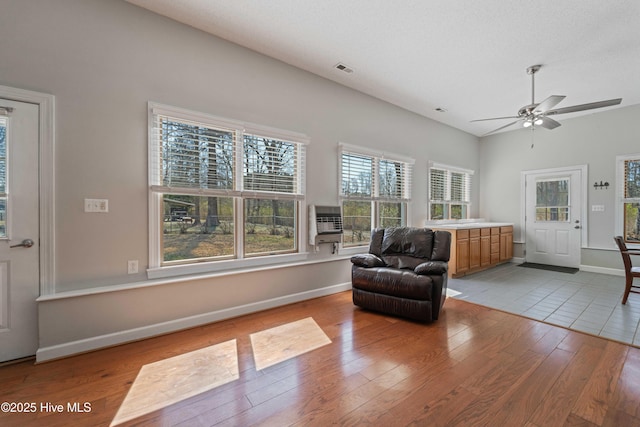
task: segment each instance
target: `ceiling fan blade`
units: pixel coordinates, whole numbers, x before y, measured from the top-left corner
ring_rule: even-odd
[[[504,117],[498,117],[492,118],[478,119],[470,121],[471,122],[475,122],[486,121],[504,119],[515,119],[520,117],[518,116],[508,116]]]
[[[494,133],[511,126],[521,121],[522,120],[517,120],[515,121],[510,123],[494,130],[484,134],[483,137],[488,135]]]
[[[558,127],[562,125],[558,122],[550,118],[546,117],[542,117],[542,124],[538,125],[540,126],[550,130]]]
[[[566,96],[552,95],[547,98],[543,101],[538,104],[534,111],[536,113],[543,113],[550,109],[554,107],[563,100]]]
[[[569,113],[592,109],[596,109],[620,104],[623,98],[618,98],[614,99],[583,104],[561,108],[547,111],[544,115],[552,115]]]

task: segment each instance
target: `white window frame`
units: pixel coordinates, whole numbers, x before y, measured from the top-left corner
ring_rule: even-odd
[[[431,217],[431,204],[444,204],[448,206],[447,210],[448,216],[447,218],[437,219],[438,220],[451,220],[451,205],[466,205],[466,218],[461,219],[470,219],[472,201],[471,203],[472,187],[472,178],[474,174],[473,170],[448,165],[429,161],[428,165],[427,182],[428,180],[427,191],[427,196],[428,204],[427,211],[429,220],[437,220]],[[436,169],[444,171],[446,174],[444,191],[445,195],[444,200],[433,200],[431,197],[431,173],[432,169]],[[465,174],[467,185],[465,189],[466,195],[464,201],[451,200],[451,173],[456,173]]]
[[[359,201],[371,203],[371,229],[379,227],[380,211],[380,203],[402,203],[404,212],[404,225],[411,224],[410,212],[411,192],[413,168],[416,159],[396,154],[349,144],[340,142],[338,145],[338,191],[341,209],[345,201]],[[351,196],[342,192],[342,158],[344,153],[348,153],[371,158],[373,165],[372,171],[371,196]],[[379,165],[381,161],[399,162],[403,164],[402,193],[400,197],[388,196],[380,193],[379,170]],[[362,247],[369,246],[369,242],[358,245],[346,245],[342,244],[342,247],[355,250],[360,251]]]
[[[635,198],[629,199],[625,198],[625,173],[624,162],[630,160],[636,160],[640,159],[640,153],[616,156],[616,163],[615,206],[615,236],[624,236],[624,203],[640,203],[640,198]],[[636,248],[640,248],[640,244],[632,243],[626,243],[627,247]]]
[[[156,168],[151,167],[159,161],[159,151],[156,146],[157,141],[154,135],[154,120],[157,115],[167,116],[177,119],[211,125],[215,127],[232,129],[237,132],[236,163],[241,170],[243,152],[241,148],[244,140],[244,133],[299,143],[305,150],[310,138],[303,134],[215,116],[185,109],[152,102],[148,102],[148,110],[149,204],[149,267],[146,272],[149,279],[169,277],[181,275],[209,273],[304,261],[307,257],[306,192],[304,154],[299,154],[300,167],[298,169],[299,194],[291,196],[285,194],[273,196],[277,193],[263,193],[266,198],[294,199],[298,201],[296,236],[297,252],[262,256],[244,257],[244,214],[243,201],[248,198],[256,198],[261,192],[250,190],[242,191],[242,173],[235,173],[235,188],[227,195],[234,197],[235,255],[233,259],[197,262],[163,266],[163,258],[161,242],[161,233],[163,222],[162,189],[157,185]],[[245,198],[242,194],[251,196]]]

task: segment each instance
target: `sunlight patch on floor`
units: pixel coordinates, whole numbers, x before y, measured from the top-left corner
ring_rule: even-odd
[[[250,335],[256,370],[261,370],[331,343],[331,341],[328,337],[311,317],[286,324],[256,333]]]
[[[461,292],[455,290],[450,288],[447,288],[446,293],[447,297],[455,297],[462,294],[461,293]]]
[[[168,406],[196,395],[210,390],[239,378],[237,347],[236,339],[145,365],[141,369],[111,424],[114,426]]]

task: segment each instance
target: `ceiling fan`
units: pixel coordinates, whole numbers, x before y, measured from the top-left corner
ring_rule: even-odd
[[[531,75],[532,86],[531,104],[525,106],[520,108],[516,116],[512,116],[500,117],[472,120],[474,122],[504,119],[517,119],[517,120],[487,133],[483,136],[491,134],[516,124],[522,122],[523,127],[531,127],[540,126],[547,129],[553,129],[562,125],[548,116],[575,112],[606,107],[621,104],[622,98],[613,99],[577,105],[556,109],[552,109],[566,97],[564,96],[554,95],[550,96],[540,103],[536,103],[534,99],[535,80],[534,79],[535,74],[541,69],[542,65],[533,65],[526,69],[527,74]]]

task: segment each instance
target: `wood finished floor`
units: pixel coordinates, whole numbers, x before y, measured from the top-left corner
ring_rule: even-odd
[[[361,310],[352,305],[349,291],[151,339],[34,366],[30,361],[0,368],[0,402],[35,402],[39,409],[33,414],[0,413],[0,426],[109,426],[142,366],[230,340],[237,340],[239,379],[123,424],[141,426],[246,426],[253,425],[288,426],[364,425],[387,426],[421,425],[438,426],[640,426],[640,349],[450,298],[438,323],[425,325]],[[312,316],[332,343],[256,372],[250,341],[250,334]],[[39,410],[41,403],[91,402],[91,413],[46,413]]]

